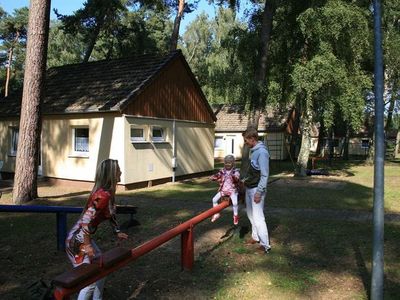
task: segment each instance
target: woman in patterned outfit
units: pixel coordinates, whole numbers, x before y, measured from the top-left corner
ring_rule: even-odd
[[[219,182],[219,187],[218,191],[212,200],[214,208],[218,203],[221,197],[225,196],[229,196],[232,202],[233,210],[233,221],[234,225],[238,225],[239,220],[238,211],[238,187],[240,174],[234,167],[235,159],[233,155],[227,155],[224,159],[224,168],[222,169],[216,174],[210,177],[211,180]],[[212,215],[211,222],[215,222],[220,216],[219,213]]]
[[[96,256],[101,255],[101,252],[92,238],[97,229],[97,226],[105,220],[109,220],[114,232],[120,240],[127,239],[128,235],[124,233],[120,232],[115,215],[115,193],[117,182],[120,181],[121,172],[117,160],[107,159],[100,163],[96,171],[95,184],[79,219],[70,231],[66,240],[66,250],[68,257],[75,268],[84,263],[89,263]],[[89,299],[102,299],[103,290],[105,278],[102,279],[82,289],[79,294],[78,300]]]

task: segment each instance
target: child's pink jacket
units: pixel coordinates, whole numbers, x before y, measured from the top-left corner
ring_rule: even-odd
[[[220,182],[219,183],[219,187],[218,191],[220,192],[222,196],[229,196],[233,193],[238,192],[239,183],[239,179],[240,175],[238,170],[236,169],[227,170],[225,169],[226,168],[222,169],[216,174],[211,177],[211,180]]]

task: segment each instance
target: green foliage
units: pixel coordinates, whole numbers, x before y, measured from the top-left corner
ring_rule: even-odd
[[[47,66],[51,67],[81,62],[84,54],[85,48],[84,40],[82,34],[71,35],[73,34],[66,34],[62,28],[60,21],[54,21],[51,25],[49,35],[49,42],[48,51]]]
[[[393,101],[393,119],[391,125],[392,128],[399,128],[398,122],[395,121],[398,120],[400,113],[400,39],[400,2],[393,0],[384,1],[383,10],[383,15],[382,19],[383,23],[383,45],[385,69],[385,83],[386,91],[385,96],[387,101]]]
[[[183,36],[183,52],[187,58],[190,65],[201,85],[208,99],[212,103],[245,103],[247,95],[246,91],[251,81],[251,77],[249,73],[252,69],[248,66],[247,61],[251,56],[243,54],[242,48],[246,47],[243,41],[245,41],[247,26],[236,19],[236,14],[229,8],[219,8],[217,15],[215,20],[209,20],[206,14],[199,15],[188,27]]]
[[[141,54],[151,52],[166,52],[169,45],[169,40],[172,28],[172,23],[168,18],[168,10],[160,10],[156,11],[142,8],[136,11],[126,12],[121,19],[121,21],[116,28],[113,36],[100,36],[93,55],[95,59],[101,59],[106,58],[127,56],[135,54]]]
[[[330,128],[339,121],[334,119],[335,115],[340,114],[342,121],[355,130],[359,129],[362,124],[366,91],[371,90],[371,75],[363,67],[371,48],[371,38],[368,20],[370,14],[367,8],[358,6],[354,3],[334,0],[328,2],[322,7],[312,7],[306,10],[298,17],[299,25],[305,41],[303,56],[298,59],[293,71],[292,77],[295,94],[311,99],[314,117],[323,121],[326,128]]]
[[[168,17],[170,11],[164,2],[156,1],[142,1],[142,5],[134,5],[134,1],[114,0],[112,2],[101,0],[92,0],[85,3],[84,7],[73,14],[69,16],[57,15],[63,24],[62,29],[67,33],[71,35],[80,35],[80,39],[84,42],[86,48],[84,57],[90,56],[91,60],[107,59],[136,54],[141,54],[149,52],[165,52],[168,47],[169,38],[172,30],[172,24]]]
[[[122,13],[126,10],[125,1],[117,0],[88,0],[84,3],[84,7],[78,10],[73,15],[62,15],[55,11],[59,20],[62,22],[64,31],[73,35],[81,34],[87,43],[87,47],[84,59],[86,62],[90,57],[94,46],[98,38],[101,34],[111,38],[108,40],[103,41],[108,44],[112,42],[112,37],[115,33],[115,29],[120,20]]]
[[[7,66],[10,66],[11,74],[9,90],[15,90],[22,86],[23,76],[23,68],[25,57],[25,52],[28,21],[28,7],[18,9],[14,10],[12,15],[7,14],[4,10],[0,8],[0,68],[1,94],[4,95],[4,84],[6,80],[6,70]],[[11,62],[9,62],[9,56],[11,50],[12,52]]]

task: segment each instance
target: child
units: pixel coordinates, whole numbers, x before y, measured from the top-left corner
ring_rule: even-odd
[[[235,159],[233,155],[227,155],[224,159],[224,168],[222,169],[216,174],[210,177],[210,180],[217,181],[219,182],[219,188],[217,194],[213,197],[212,201],[214,207],[217,206],[219,199],[224,196],[229,196],[232,202],[233,208],[233,221],[234,225],[237,225],[239,221],[238,210],[238,191],[239,179],[240,175],[238,170],[234,169]],[[219,212],[217,214],[212,215],[211,222],[215,222],[220,216]]]

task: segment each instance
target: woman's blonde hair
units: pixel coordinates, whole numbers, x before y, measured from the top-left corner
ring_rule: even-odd
[[[101,188],[105,190],[110,191],[114,196],[115,192],[118,179],[118,175],[117,172],[119,168],[118,161],[111,159],[104,159],[98,166],[96,171],[95,180],[95,184],[92,190],[92,193]]]
[[[101,188],[111,193],[111,197],[109,203],[109,209],[112,214],[116,213],[115,212],[115,195],[116,187],[118,180],[117,170],[119,169],[118,161],[111,159],[104,159],[98,166],[96,170],[95,181],[94,187],[91,192],[91,195]],[[81,215],[82,216],[85,212],[88,207],[90,196],[85,205]]]

